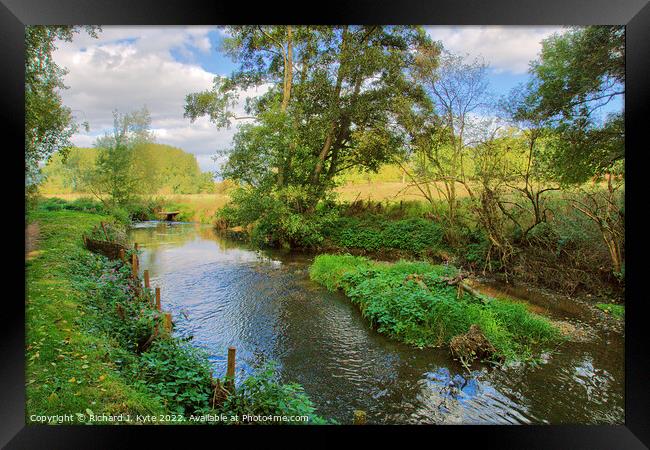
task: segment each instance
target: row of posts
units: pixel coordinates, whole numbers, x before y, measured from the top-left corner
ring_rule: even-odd
[[[228,350],[227,360],[226,381],[225,387],[231,392],[234,392],[236,347],[229,347]],[[134,245],[134,250],[135,250],[131,256],[132,278],[136,280],[138,279],[139,269],[139,260],[137,254],[139,247],[137,241]],[[170,312],[164,312],[164,327],[166,332],[171,333],[172,327],[172,317]],[[157,286],[155,289],[155,303],[156,309],[160,312],[162,312],[161,305],[161,289]],[[143,272],[144,282],[144,287],[147,289],[151,289],[150,282],[150,277],[149,270],[145,269]],[[120,249],[120,259],[126,263],[126,259],[124,249]],[[213,385],[217,384],[213,380]]]

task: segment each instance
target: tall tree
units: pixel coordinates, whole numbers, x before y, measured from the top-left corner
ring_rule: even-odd
[[[487,66],[481,60],[467,61],[461,56],[446,53],[438,66],[429,60],[437,61],[437,55],[433,54],[428,55],[424,54],[417,60],[416,71],[417,80],[422,83],[435,107],[439,119],[431,123],[424,134],[420,134],[415,146],[415,154],[413,159],[415,171],[410,173],[411,180],[432,203],[435,199],[431,189],[432,185],[447,202],[447,217],[452,229],[456,223],[457,209],[457,188],[459,184],[470,190],[466,170],[468,149],[479,143],[479,132],[488,126],[478,117],[489,105],[486,75]]]
[[[250,27],[232,27],[227,30],[233,36],[226,46],[228,52],[241,66],[228,80],[218,79],[210,91],[187,95],[186,116],[193,120],[205,114],[220,127],[227,126],[235,116],[233,108],[238,92],[253,85],[270,85],[268,92],[247,105],[247,112],[256,122],[240,126],[223,172],[230,177],[260,187],[278,188],[293,186],[305,193],[305,206],[313,206],[333,185],[334,175],[348,168],[357,167],[374,170],[403,146],[404,135],[399,122],[407,115],[412,104],[426,101],[420,89],[407,81],[406,73],[411,66],[417,48],[432,44],[424,31],[415,27],[349,26],[328,27],[279,27],[255,29]]]
[[[615,99],[621,99],[625,92],[625,37],[624,26],[591,26],[583,28],[574,28],[563,34],[554,36],[545,40],[539,59],[531,64],[532,80],[529,85],[529,94],[524,104],[523,113],[543,116],[548,120],[555,134],[551,147],[550,164],[558,180],[576,186],[576,191],[571,199],[575,208],[580,211],[597,225],[610,254],[613,273],[620,277],[624,264],[624,217],[622,204],[625,154],[623,107],[604,116],[598,113]],[[589,180],[605,182],[605,190],[599,186],[586,186],[582,183]]]
[[[63,81],[66,70],[56,64],[53,58],[57,40],[69,41],[83,28],[74,26],[27,26],[25,33],[25,160],[26,193],[33,192],[39,181],[39,163],[48,159],[54,152],[59,151],[63,156],[71,145],[70,140],[77,128],[71,110],[63,105],[59,91],[66,88]],[[97,37],[98,27],[83,27],[92,37]]]
[[[561,134],[561,139],[557,139],[553,157],[558,177],[563,181],[572,183],[585,181],[595,175],[602,175],[624,160],[624,127],[622,110],[606,115],[600,114],[604,107],[614,101],[622,99],[625,92],[625,41],[624,26],[590,26],[583,28],[573,28],[562,34],[555,35],[545,40],[538,60],[532,62],[530,72],[533,77],[528,87],[529,92],[524,113],[545,117],[553,124],[555,131]]]
[[[97,139],[96,146],[99,150],[96,166],[85,183],[95,195],[103,201],[108,201],[121,205],[128,203],[134,196],[143,191],[144,184],[140,175],[135,169],[134,150],[136,146],[154,141],[154,137],[150,130],[151,119],[147,108],[130,113],[124,114],[114,111],[114,128],[112,134],[107,134]]]

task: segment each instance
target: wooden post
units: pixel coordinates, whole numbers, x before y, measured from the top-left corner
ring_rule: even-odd
[[[138,269],[137,256],[134,252],[132,255],[132,276],[135,280],[138,276]]]
[[[171,333],[172,329],[172,317],[170,312],[165,312],[164,315],[164,327],[166,331],[166,332]]]
[[[228,352],[227,365],[226,380],[229,390],[234,391],[235,364],[236,348],[234,347],[229,347]]]
[[[105,227],[105,223],[103,222],[104,221],[100,222],[102,228],[107,241],[110,242],[111,242],[109,238],[108,234]]]
[[[150,287],[150,283],[149,272],[148,270],[144,270],[144,282],[145,288],[149,289]]]
[[[366,412],[362,410],[355,410],[354,413],[354,417],[353,421],[354,425],[365,425],[367,419]]]
[[[125,261],[125,253],[123,248],[120,248],[119,253],[119,257],[124,263]]]
[[[156,307],[158,311],[161,311],[161,298],[160,287],[156,287],[155,289],[156,303]]]

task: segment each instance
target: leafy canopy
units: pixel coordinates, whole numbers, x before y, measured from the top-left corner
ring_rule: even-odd
[[[417,104],[424,106],[427,101],[421,88],[407,76],[420,49],[435,47],[420,27],[390,26],[285,26],[263,27],[229,27],[223,50],[240,65],[228,79],[217,78],[211,90],[190,94],[186,98],[185,115],[193,120],[205,115],[219,127],[228,126],[239,117],[233,109],[240,92],[253,86],[265,86],[267,92],[246,104],[245,112],[255,120],[240,126],[232,147],[223,152],[227,157],[222,175],[266,191],[280,191],[287,186],[298,186],[304,191],[304,207],[311,207],[332,188],[336,174],[353,167],[374,171],[403,149],[406,136],[403,124]]]
[[[82,29],[77,26],[27,26],[25,32],[25,160],[26,188],[28,192],[33,191],[40,180],[39,163],[48,159],[57,149],[64,156],[71,145],[70,139],[77,129],[77,125],[73,120],[72,111],[63,105],[60,92],[65,87],[63,80],[66,70],[55,63],[53,56],[57,40],[72,41],[73,35]],[[91,36],[96,37],[100,27],[89,26],[83,27]]]

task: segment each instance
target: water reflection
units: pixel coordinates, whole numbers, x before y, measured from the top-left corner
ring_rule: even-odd
[[[163,307],[172,312],[179,335],[192,336],[194,344],[207,350],[216,375],[224,374],[226,350],[231,345],[238,349],[239,378],[265,360],[278,361],[281,379],[302,384],[322,415],[348,424],[355,409],[367,410],[369,423],[430,423],[445,424],[468,423],[623,423],[623,340],[621,334],[609,333],[589,342],[567,343],[538,367],[520,367],[503,371],[484,368],[470,373],[450,358],[444,349],[418,350],[387,339],[370,329],[356,308],[342,295],[329,292],[309,280],[307,269],[310,262],[309,255],[258,251],[216,236],[209,227],[200,225],[145,223],[132,230],[131,238],[142,246],[141,269],[149,269],[153,286],[161,286]]]

